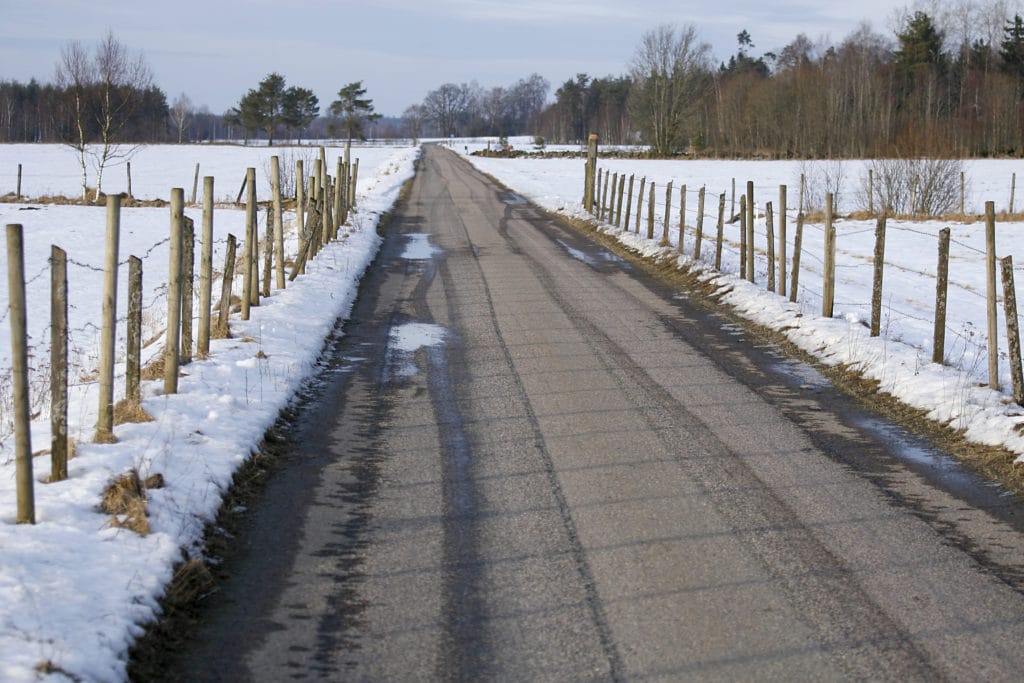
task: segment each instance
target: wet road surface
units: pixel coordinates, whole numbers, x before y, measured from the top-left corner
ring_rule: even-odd
[[[769,346],[754,346],[742,331],[558,224],[443,149],[428,147],[408,199],[400,205],[377,263],[366,278],[352,319],[327,346],[321,373],[283,437],[284,461],[251,511],[225,568],[230,577],[211,598],[192,640],[166,673],[173,680],[665,680],[1016,679],[1024,668],[1024,546],[1020,501],[980,482],[923,442],[839,396],[824,377]]]

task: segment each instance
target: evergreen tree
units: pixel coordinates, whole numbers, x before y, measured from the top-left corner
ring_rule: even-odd
[[[1004,38],[1001,43],[1000,56],[1006,71],[1019,77],[1024,77],[1024,21],[1018,13],[1004,28]]]
[[[332,115],[340,117],[342,128],[346,131],[349,142],[355,137],[364,138],[363,125],[367,122],[375,121],[381,118],[380,114],[374,113],[374,107],[371,99],[365,98],[366,89],[362,87],[362,81],[357,81],[348,84],[339,90],[337,99],[330,105],[330,111]]]

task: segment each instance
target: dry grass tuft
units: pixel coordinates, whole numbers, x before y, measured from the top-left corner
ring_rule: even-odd
[[[177,607],[182,607],[194,604],[201,598],[214,590],[215,582],[214,578],[206,564],[201,559],[193,558],[179,565],[176,569],[173,579],[169,585],[164,598],[165,603]]]
[[[136,470],[132,470],[112,480],[105,491],[101,500],[100,510],[104,513],[111,515],[110,526],[117,528],[126,528],[145,537],[150,531],[146,502],[145,488]]]
[[[140,369],[140,380],[158,380],[164,378],[165,365],[164,354],[161,353],[145,366]]]
[[[142,423],[154,421],[154,418],[139,404],[125,399],[116,403],[114,407],[113,420],[115,425],[119,425],[129,423]]]

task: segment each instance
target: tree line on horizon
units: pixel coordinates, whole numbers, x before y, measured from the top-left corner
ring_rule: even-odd
[[[892,38],[874,31],[866,22],[837,44],[816,42],[801,33],[777,53],[754,54],[754,37],[744,29],[737,36],[737,53],[716,64],[694,25],[662,25],[644,34],[625,74],[596,77],[581,73],[563,82],[549,98],[551,84],[536,73],[507,86],[486,89],[475,83],[443,83],[397,118],[379,117],[359,80],[345,86],[323,114],[311,89],[286,85],[284,77],[274,72],[240,98],[238,105],[219,115],[194,107],[184,92],[169,105],[165,94],[151,82],[118,85],[131,107],[124,110],[119,135],[126,141],[149,142],[249,139],[353,137],[465,137],[534,135],[553,143],[582,143],[592,131],[606,144],[645,144],[658,156],[685,154],[798,158],[939,155],[970,156],[1024,156],[1024,21],[1019,14],[1008,18],[1003,2],[992,0],[988,8],[969,1],[899,14]],[[81,116],[81,107],[96,107],[103,91],[100,82],[73,85],[59,80],[54,84],[0,82],[0,141],[63,141],[99,138],[101,116]]]

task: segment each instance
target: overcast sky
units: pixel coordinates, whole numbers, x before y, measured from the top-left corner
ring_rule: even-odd
[[[62,45],[76,39],[91,49],[109,29],[131,50],[142,51],[169,103],[183,91],[196,104],[221,114],[266,75],[277,70],[289,84],[312,89],[326,108],[344,84],[361,79],[381,114],[398,115],[442,83],[476,81],[485,88],[510,84],[537,71],[556,87],[581,71],[593,76],[623,75],[642,34],[660,23],[695,24],[701,38],[711,44],[717,62],[736,52],[736,34],[746,28],[754,42],[753,56],[780,49],[802,31],[815,41],[826,37],[837,43],[866,19],[876,31],[890,36],[894,4],[886,0],[837,1],[833,0],[734,0],[723,4],[682,0],[203,0],[0,0],[0,80],[51,82]]]

